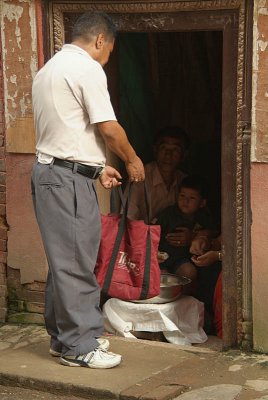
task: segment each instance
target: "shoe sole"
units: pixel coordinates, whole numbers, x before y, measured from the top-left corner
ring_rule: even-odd
[[[121,359],[116,361],[113,362],[115,363],[111,363],[108,365],[99,365],[89,364],[83,363],[83,364],[72,362],[63,358],[61,358],[60,361],[61,364],[65,366],[74,367],[83,367],[95,369],[107,369],[112,368],[120,364],[121,363]]]
[[[103,340],[102,344],[99,345],[99,347],[103,350],[107,351],[109,348],[110,344],[108,340],[106,339],[101,339],[102,342]],[[61,357],[61,353],[56,351],[51,348],[49,350],[49,354],[53,357]],[[98,342],[98,339],[97,340]]]
[[[60,357],[61,355],[61,353],[54,350],[50,348],[49,350],[49,354],[53,357]]]

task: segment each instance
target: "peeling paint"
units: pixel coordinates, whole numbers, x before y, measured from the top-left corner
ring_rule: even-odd
[[[257,89],[258,75],[258,71],[259,59],[257,46],[258,32],[258,28],[257,24],[258,18],[258,8],[255,2],[254,11],[253,34],[253,47],[252,80],[252,125],[251,130],[252,128],[251,145],[251,161],[257,161],[256,154],[256,132],[257,128],[256,115],[256,103]]]
[[[268,41],[266,41],[258,40],[258,45],[261,51],[265,51],[268,45]]]
[[[0,7],[2,6],[0,17],[2,45],[3,51],[3,69],[4,95],[6,107],[5,108],[5,116],[7,131],[20,118],[28,117],[31,113],[31,87],[32,81],[38,69],[37,42],[35,7],[35,2],[31,0],[18,0],[15,4],[11,1],[0,0]]]
[[[26,103],[28,101],[25,99],[25,95],[23,93],[23,97],[22,97],[19,102],[20,104],[21,116],[24,117],[25,117],[27,109],[28,109],[28,107]]]
[[[14,110],[17,106],[15,100],[17,97],[18,93],[17,89],[14,94],[12,95],[14,96],[9,96],[11,95],[7,94],[7,100],[11,102],[11,105]]]
[[[17,76],[14,74],[10,76],[10,82],[16,85],[17,83]]]
[[[4,15],[10,22],[14,20],[16,21],[15,35],[17,39],[17,44],[20,49],[21,49],[21,33],[18,22],[22,15],[23,11],[23,7],[13,5],[5,3],[3,5],[3,11],[2,11]]]
[[[258,13],[261,15],[268,15],[268,8],[266,7],[262,7],[260,8]]]
[[[258,3],[258,7],[261,8],[265,7],[266,3],[266,0],[260,0],[257,2],[255,3]]]

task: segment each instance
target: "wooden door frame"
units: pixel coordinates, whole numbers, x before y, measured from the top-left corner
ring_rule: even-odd
[[[132,32],[139,31],[147,32],[172,31],[201,31],[205,30],[222,31],[223,37],[222,113],[221,161],[222,165],[222,201],[223,275],[223,349],[238,345],[242,345],[247,348],[251,348],[252,342],[252,324],[250,230],[251,219],[250,210],[250,153],[251,97],[252,22],[253,18],[252,2],[248,0],[189,1],[169,0],[102,1],[98,0],[92,1],[66,1],[44,0],[43,4],[48,13],[45,21],[50,31],[50,55],[59,50],[64,42],[64,16],[70,13],[80,13],[92,10],[104,11],[112,15],[118,24],[119,30]]]

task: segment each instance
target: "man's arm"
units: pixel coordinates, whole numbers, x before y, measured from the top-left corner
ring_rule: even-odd
[[[128,175],[130,180],[136,182],[143,181],[145,178],[144,168],[142,162],[129,142],[125,132],[121,125],[116,121],[107,121],[103,122],[97,123],[98,129],[105,142],[111,151],[113,151],[125,164]]]

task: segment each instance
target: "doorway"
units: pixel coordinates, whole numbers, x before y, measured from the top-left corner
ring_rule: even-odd
[[[120,122],[127,132],[129,139],[144,163],[152,161],[154,137],[158,130],[168,126],[179,126],[186,132],[190,140],[190,148],[182,167],[186,174],[197,173],[201,175],[207,180],[209,188],[209,208],[213,215],[216,225],[220,231],[221,209],[221,127],[222,65],[222,33],[218,31],[203,32],[119,33],[116,42],[116,46],[106,69],[112,102],[116,107],[116,114]]]
[[[248,92],[250,71],[246,62],[248,49],[246,43],[248,27],[245,23],[248,16],[247,2],[242,0],[233,1],[230,7],[228,1],[219,0],[214,3],[194,1],[189,2],[173,1],[107,2],[59,2],[47,1],[50,5],[51,37],[52,52],[60,49],[79,13],[97,8],[111,14],[119,29],[119,43],[131,35],[137,40],[138,36],[143,35],[142,43],[149,43],[148,62],[151,73],[149,90],[151,96],[152,115],[157,115],[157,124],[164,124],[168,114],[174,123],[180,123],[191,134],[195,148],[187,168],[193,169],[203,163],[205,171],[213,175],[216,197],[210,201],[215,213],[220,216],[223,244],[223,348],[239,344],[243,341],[243,309],[245,302],[248,306],[248,316],[250,320],[250,300],[244,298],[243,293],[250,294],[250,282],[243,279],[245,268],[250,269],[250,256],[247,250],[250,246],[249,223],[249,207],[248,184],[244,178],[249,171],[249,153],[243,143],[244,129],[250,122],[250,105]],[[194,80],[190,79],[190,69],[186,61],[176,64],[171,55],[174,50],[180,49],[180,55],[191,52],[190,60],[202,59],[207,53],[207,60],[202,62],[202,68],[196,68],[197,82],[207,86],[194,95]],[[181,96],[163,94],[174,81],[178,92],[183,69],[188,69],[188,82]],[[122,102],[114,74],[109,86],[114,99],[113,103],[117,110],[122,110]],[[168,74],[166,58],[162,56],[155,59],[155,49],[169,57]],[[199,151],[202,145],[210,150],[204,161],[204,151]],[[139,151],[143,152],[142,141],[138,140]],[[155,127],[147,121],[148,132]],[[149,160],[151,154],[143,154],[145,161]],[[176,79],[170,69],[174,63]],[[158,61],[158,69],[149,64]],[[182,42],[189,43],[182,50]],[[198,118],[192,118],[195,110]],[[150,141],[151,134],[145,136]],[[215,101],[211,101],[211,92]],[[206,146],[209,141],[212,148]],[[178,75],[178,64],[181,69]],[[113,63],[119,63],[117,58]],[[164,109],[165,113],[157,111]],[[208,72],[210,68],[210,79]]]

